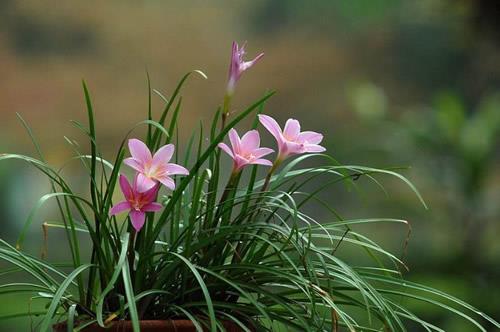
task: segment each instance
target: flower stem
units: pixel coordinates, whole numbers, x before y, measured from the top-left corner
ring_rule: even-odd
[[[215,219],[216,220],[220,217],[224,210],[225,204],[228,199],[230,195],[236,188],[239,177],[240,171],[235,169],[231,174],[231,175],[225,188],[218,205],[218,210],[216,214]]]
[[[271,178],[275,170],[278,168],[282,161],[281,159],[277,159],[269,170],[267,174],[263,185],[261,191],[261,193],[266,192],[268,188],[270,183]],[[260,202],[260,199],[259,200]]]
[[[230,106],[231,102],[232,95],[226,93],[224,97],[222,114],[221,129],[222,131],[225,127],[225,126],[227,119],[229,115]]]

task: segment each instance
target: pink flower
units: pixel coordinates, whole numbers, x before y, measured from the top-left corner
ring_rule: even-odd
[[[272,166],[272,162],[261,158],[275,151],[269,148],[260,148],[260,138],[259,133],[255,130],[248,131],[240,138],[236,130],[234,128],[229,130],[229,137],[232,148],[224,143],[219,143],[218,146],[232,158],[234,162],[234,171],[238,171],[243,167],[250,164],[258,164],[268,166]]]
[[[131,167],[138,172],[137,181],[137,187],[140,192],[144,192],[154,187],[157,182],[160,182],[168,188],[174,191],[175,187],[175,183],[171,176],[177,174],[184,175],[188,175],[189,171],[185,168],[179,165],[169,162],[173,155],[175,149],[173,144],[166,145],[160,148],[153,156],[147,146],[141,141],[137,139],[130,139],[128,143],[129,149],[132,157],[124,160],[125,164]]]
[[[240,48],[236,42],[233,42],[232,46],[232,50],[231,61],[229,71],[229,77],[227,89],[228,94],[231,95],[234,91],[235,86],[240,77],[243,72],[251,67],[263,57],[265,53],[261,53],[254,58],[253,60],[249,61],[244,61],[243,57],[245,54],[245,43]]]
[[[259,121],[275,138],[279,148],[279,152],[277,160],[283,160],[291,155],[306,153],[317,153],[326,151],[326,149],[318,144],[323,140],[323,135],[319,133],[311,131],[300,131],[300,123],[294,119],[288,119],[283,131],[277,122],[272,117],[265,115],[259,115]]]
[[[115,215],[124,211],[129,210],[129,215],[134,229],[138,232],[143,227],[145,220],[145,212],[151,212],[158,211],[162,208],[161,204],[154,202],[160,185],[155,185],[150,189],[145,192],[139,192],[137,189],[137,183],[138,177],[136,176],[132,187],[124,175],[120,175],[119,181],[121,189],[126,200],[119,203],[113,206],[110,211],[110,215]]]

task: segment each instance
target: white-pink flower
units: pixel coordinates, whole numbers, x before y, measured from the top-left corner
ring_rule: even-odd
[[[268,166],[272,166],[272,162],[261,158],[275,151],[269,148],[260,147],[260,137],[258,131],[255,130],[251,130],[246,133],[240,138],[236,130],[233,127],[229,132],[229,137],[231,145],[231,148],[224,143],[220,143],[217,145],[233,159],[234,169],[233,171],[238,171],[243,167],[250,164],[258,164]]]
[[[229,71],[229,75],[227,89],[227,94],[232,95],[234,91],[236,83],[240,78],[243,72],[251,67],[263,57],[265,53],[261,53],[254,58],[253,60],[249,61],[244,61],[243,56],[246,54],[245,49],[245,43],[241,47],[235,42],[233,42],[232,47],[231,61]]]
[[[317,153],[327,151],[323,146],[319,145],[323,139],[323,135],[319,133],[311,131],[305,131],[301,132],[300,123],[294,119],[288,119],[283,130],[281,128],[275,119],[267,115],[260,114],[259,119],[260,123],[274,136],[277,142],[279,149],[277,160],[283,160],[291,155],[306,153]]]
[[[137,176],[135,177],[133,185],[131,186],[126,177],[120,174],[119,183],[124,196],[125,200],[113,206],[110,211],[110,215],[114,215],[128,210],[131,222],[134,228],[138,232],[143,227],[145,220],[146,212],[153,212],[161,210],[162,206],[161,204],[155,202],[159,186],[160,185],[155,185],[150,189],[144,192],[139,192],[137,189]]]
[[[173,155],[175,148],[173,144],[166,145],[160,148],[153,156],[145,143],[137,139],[129,139],[128,146],[132,157],[125,159],[124,163],[138,172],[137,179],[137,185],[138,191],[142,192],[146,191],[155,186],[158,181],[171,190],[175,190],[175,183],[171,176],[176,175],[188,175],[189,171],[185,168],[179,165],[169,162]]]

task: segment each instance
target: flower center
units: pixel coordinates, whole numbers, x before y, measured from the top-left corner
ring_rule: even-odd
[[[242,156],[247,160],[251,161],[251,160],[255,159],[255,155],[254,154],[250,152],[251,153],[247,153]]]
[[[135,201],[131,201],[130,203],[132,207],[135,211],[141,211],[142,207],[143,207],[143,203],[142,202],[138,200],[133,200]]]
[[[154,179],[155,178],[159,176],[167,175],[168,173],[164,166],[163,168],[162,165],[156,165],[146,164],[144,167],[144,173],[143,173],[146,177]]]
[[[283,138],[288,142],[292,143],[296,142],[296,137],[293,137],[283,134]]]
[[[132,209],[136,211],[142,211],[142,209],[146,203],[142,194],[138,194],[133,197],[131,197],[128,201]]]

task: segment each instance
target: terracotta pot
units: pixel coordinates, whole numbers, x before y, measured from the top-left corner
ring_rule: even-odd
[[[140,322],[140,328],[141,332],[155,332],[162,331],[169,332],[167,331],[176,332],[196,332],[196,329],[193,323],[189,320],[145,320]],[[94,324],[81,331],[85,332],[133,332],[131,321],[118,321],[109,328],[103,328],[96,324]],[[234,323],[232,322],[224,322],[223,324],[227,332],[242,332],[243,330]],[[67,332],[67,323],[60,323],[53,326],[53,332]]]

